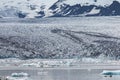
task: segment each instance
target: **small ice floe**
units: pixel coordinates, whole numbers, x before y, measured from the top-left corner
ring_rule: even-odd
[[[100,74],[104,75],[104,77],[111,77],[115,75],[119,75],[120,77],[120,70],[102,70],[104,71]]]
[[[22,72],[20,73],[12,73],[11,76],[7,76],[6,79],[9,80],[31,80],[29,77],[31,76],[26,73]]]

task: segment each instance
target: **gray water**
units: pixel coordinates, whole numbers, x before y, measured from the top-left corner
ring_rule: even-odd
[[[18,72],[16,73],[24,72],[29,74],[31,79],[34,80],[120,80],[120,76],[114,76],[110,78],[111,77],[105,77],[100,74],[103,70],[99,70],[95,69],[90,71],[86,70],[76,69],[69,69],[71,70],[67,69],[68,70],[64,69],[43,69],[39,70],[1,70],[0,73],[1,76],[9,76],[13,73]],[[41,73],[43,74],[40,74]]]

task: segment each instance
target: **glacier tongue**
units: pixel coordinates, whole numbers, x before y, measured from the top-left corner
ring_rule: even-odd
[[[0,58],[18,58],[22,59],[39,58],[44,59],[42,58],[52,59],[79,58],[83,57],[81,58],[87,57],[94,58],[107,59],[105,58],[112,59],[119,59],[120,53],[119,55],[120,49],[120,40],[118,32],[119,34],[119,17],[110,17],[112,18],[106,17],[88,17],[84,18],[80,17],[73,17],[71,18],[53,18],[33,19],[6,19],[1,19],[0,22],[2,22],[0,26]],[[110,21],[113,20],[113,22]]]

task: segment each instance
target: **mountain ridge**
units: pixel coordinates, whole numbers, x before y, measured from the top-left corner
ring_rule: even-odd
[[[120,5],[119,1],[113,1],[112,4],[106,5],[102,6],[104,5],[99,5],[95,4],[96,2],[90,4],[88,3],[82,4],[78,3],[73,5],[69,4],[66,1],[68,0],[59,0],[54,3],[50,3],[53,5],[49,5],[49,7],[46,5],[41,3],[41,4],[39,3],[35,4],[35,1],[33,5],[32,3],[34,2],[29,2],[29,0],[27,2],[23,3],[17,2],[18,6],[14,6],[11,4],[10,6],[9,4],[4,6],[3,9],[1,6],[0,9],[0,17],[3,18],[11,17],[14,18],[14,17],[19,18],[35,18],[52,17],[61,17],[78,16],[116,16],[120,15]],[[20,8],[19,8],[21,4],[21,6],[24,6]]]

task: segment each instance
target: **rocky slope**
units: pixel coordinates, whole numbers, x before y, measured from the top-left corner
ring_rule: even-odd
[[[56,17],[67,16],[115,16],[120,15],[120,3],[117,1],[113,1],[113,3],[109,5],[105,6],[100,6],[92,4],[93,5],[83,5],[79,4],[73,5],[72,6],[68,4],[63,3],[65,2],[58,2],[60,1],[57,2],[48,9],[52,10],[54,15],[52,15]]]

